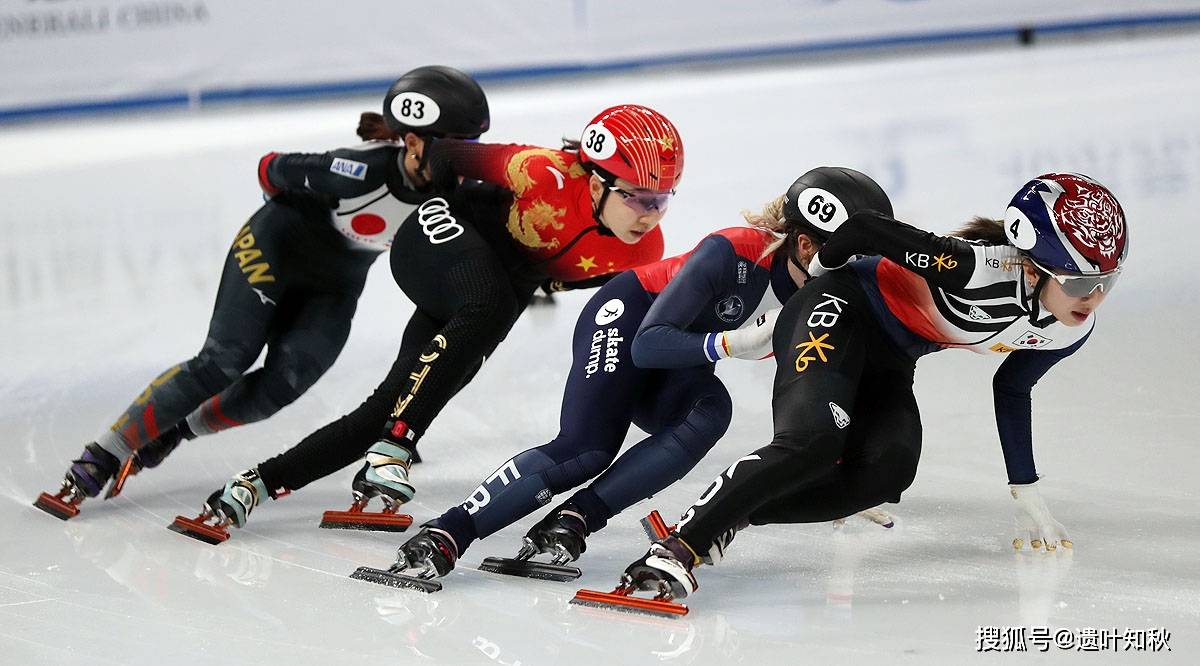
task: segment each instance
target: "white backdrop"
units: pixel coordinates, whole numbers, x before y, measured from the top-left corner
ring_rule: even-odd
[[[110,106],[194,102],[231,96],[265,96],[377,85],[414,66],[438,61],[485,75],[517,76],[564,71],[624,68],[643,64],[844,47],[996,36],[1027,26],[1054,30],[1200,20],[1200,0],[1099,0],[1047,3],[1042,0],[761,0],[734,3],[717,0],[674,0],[650,3],[637,0],[517,0],[509,3],[458,0],[418,3],[389,0],[345,0],[338,3],[279,0],[0,0],[0,119],[36,110],[100,104]]]

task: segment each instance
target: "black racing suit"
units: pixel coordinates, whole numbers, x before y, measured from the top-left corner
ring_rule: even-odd
[[[741,458],[721,474],[679,521],[679,535],[698,555],[711,554],[714,542],[721,551],[734,531],[748,524],[822,521],[844,517],[884,502],[896,502],[914,479],[921,448],[921,424],[911,385],[917,357],[950,347],[1006,357],[992,378],[996,419],[1010,484],[1031,483],[1037,479],[1032,450],[1031,389],[1050,368],[1082,347],[1094,327],[1094,315],[1072,327],[1041,311],[1038,289],[1030,287],[1022,272],[1022,256],[1017,248],[936,235],[873,213],[858,213],[840,226],[818,253],[823,265],[839,266],[856,254],[878,254],[812,281],[788,301],[777,322],[774,337],[777,371],[773,394],[774,438],[770,445]]]
[[[237,233],[226,259],[207,336],[197,356],[164,371],[134,401],[98,442],[120,460],[185,419],[192,434],[201,435],[268,418],[309,389],[336,360],[349,334],[350,324],[371,263],[389,245],[397,228],[427,195],[416,192],[406,181],[396,161],[404,152],[392,142],[370,142],[322,154],[269,154],[259,164],[260,185],[274,197],[261,207]],[[265,346],[268,350],[263,368],[247,373]]]
[[[402,226],[392,247],[390,261],[394,280],[417,307],[404,330],[396,360],[374,392],[355,410],[313,432],[294,447],[260,464],[257,469],[267,488],[295,490],[361,459],[390,421],[403,420],[409,436],[401,441],[413,448],[443,407],[473,376],[506,335],[547,275],[528,264],[505,239],[492,240],[480,233],[480,226],[503,227],[511,201],[509,193],[501,188],[470,181],[445,198],[433,199],[417,212],[418,220]],[[442,232],[426,232],[440,223],[420,224],[420,214],[459,226]]]

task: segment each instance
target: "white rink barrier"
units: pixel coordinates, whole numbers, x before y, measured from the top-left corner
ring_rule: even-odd
[[[348,0],[338,3],[267,0],[0,0],[0,123],[46,113],[196,104],[214,101],[379,90],[405,70],[428,63],[452,64],[478,75],[482,80],[625,69],[640,66],[860,48],[1015,36],[1022,29],[1056,32],[1108,29],[1126,26],[1200,24],[1200,0],[1098,0],[1048,3],[1043,0],[753,0],[738,3],[719,0],[515,0],[504,2],[458,0],[418,3],[393,0]]]

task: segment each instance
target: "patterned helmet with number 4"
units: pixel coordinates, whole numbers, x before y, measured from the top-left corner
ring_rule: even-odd
[[[401,135],[408,132],[423,136],[476,139],[490,128],[490,112],[485,93],[474,79],[464,72],[448,66],[425,66],[410,70],[393,83],[384,99],[383,116],[390,129]]]
[[[1059,281],[1071,296],[1084,296],[1096,289],[1109,292],[1128,254],[1128,236],[1124,211],[1114,195],[1100,183],[1085,175],[1066,173],[1048,173],[1027,182],[1011,200],[1005,214],[1005,229],[1009,242],[1015,246],[1039,268]]]
[[[581,165],[608,180],[619,178],[628,181],[640,189],[669,194],[674,190],[683,173],[684,153],[682,141],[676,128],[665,116],[648,107],[632,104],[623,104],[606,109],[593,118],[585,128],[580,138],[579,157]]]
[[[892,218],[893,209],[889,198],[882,188],[871,178],[862,172],[846,167],[834,167],[822,166],[806,172],[789,187],[784,198],[783,215],[788,227],[796,232],[805,234],[823,244],[836,228],[857,212],[872,210]]]

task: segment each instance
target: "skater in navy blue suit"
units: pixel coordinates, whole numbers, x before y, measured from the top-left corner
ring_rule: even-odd
[[[573,339],[573,363],[564,392],[558,436],[549,442],[515,455],[485,479],[467,499],[430,522],[401,548],[394,573],[411,569],[422,578],[445,575],[472,542],[500,530],[550,502],[554,496],[593,479],[529,530],[519,560],[547,552],[555,565],[576,560],[585,549],[585,539],[622,510],[668,487],[692,469],[724,434],[732,416],[731,396],[713,371],[715,362],[730,356],[757,360],[771,355],[771,334],[780,306],[807,280],[806,266],[825,236],[822,227],[860,209],[892,211],[886,195],[870,178],[851,169],[823,167],[805,174],[759,216],[746,215],[752,226],[724,229],[708,235],[690,252],[621,273],[595,293],[578,318]],[[826,210],[809,219],[782,220],[785,196],[796,196],[817,187],[850,210]],[[616,458],[631,423],[650,435]]]

